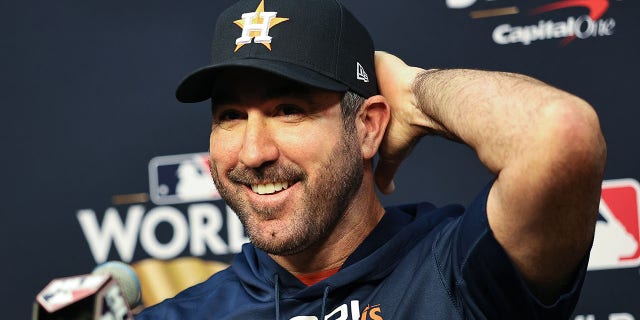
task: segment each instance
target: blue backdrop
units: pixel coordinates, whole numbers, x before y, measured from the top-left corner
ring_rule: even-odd
[[[216,15],[233,1],[119,1],[42,1],[26,0],[0,3],[0,28],[2,35],[0,81],[2,164],[0,244],[4,262],[0,268],[6,279],[0,287],[1,306],[7,319],[28,319],[34,297],[52,278],[85,273],[104,260],[118,259],[131,263],[147,258],[166,259],[191,255],[227,262],[244,239],[213,190],[198,192],[197,186],[210,189],[200,153],[207,151],[210,113],[207,103],[183,105],[174,100],[174,89],[184,75],[208,62],[210,41]],[[510,71],[527,74],[578,95],[592,104],[599,113],[609,150],[596,242],[600,251],[588,275],[575,320],[640,319],[640,222],[638,206],[640,167],[637,94],[637,78],[640,73],[640,3],[626,0],[529,0],[434,0],[359,1],[347,0],[346,4],[369,29],[377,49],[395,53],[411,64],[438,68],[460,67]],[[398,174],[396,194],[382,198],[386,204],[428,200],[439,205],[454,202],[466,204],[491,178],[469,148],[437,138],[424,139]],[[205,237],[203,230],[216,231],[216,237]],[[217,227],[207,224],[214,219],[222,224]]]

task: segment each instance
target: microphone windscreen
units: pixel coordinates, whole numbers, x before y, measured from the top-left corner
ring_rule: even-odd
[[[95,267],[92,273],[95,274],[102,274],[109,275],[117,281],[122,291],[122,293],[128,304],[132,308],[136,306],[140,302],[141,294],[141,286],[138,278],[133,268],[127,264],[119,261],[109,261]]]

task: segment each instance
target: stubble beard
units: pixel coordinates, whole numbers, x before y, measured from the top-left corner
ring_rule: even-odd
[[[264,235],[260,231],[253,214],[261,219],[280,215],[281,208],[256,208],[239,196],[234,190],[243,186],[226,185],[221,181],[215,163],[211,162],[212,177],[221,196],[235,212],[243,225],[248,236],[254,246],[268,253],[281,256],[294,255],[320,243],[329,236],[343,217],[354,196],[362,183],[364,167],[361,153],[354,134],[345,133],[344,137],[336,146],[320,169],[317,181],[309,181],[306,174],[295,165],[283,165],[275,163],[256,169],[235,167],[227,175],[231,181],[242,182],[254,181],[258,178],[270,181],[291,181],[296,178],[302,186],[302,197],[294,207],[295,212],[287,216],[292,218],[283,229]]]

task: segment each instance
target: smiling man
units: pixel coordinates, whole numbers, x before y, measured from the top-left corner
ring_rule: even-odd
[[[426,70],[405,65],[398,57],[382,52],[375,52],[367,30],[339,3],[333,0],[241,0],[220,15],[215,29],[212,64],[190,74],[178,87],[177,98],[184,102],[212,101],[213,122],[210,139],[211,175],[221,195],[239,216],[251,241],[234,260],[231,267],[138,315],[138,319],[371,319],[567,319],[578,300],[593,237],[606,151],[595,111],[583,100],[523,75],[472,70]],[[426,202],[384,209],[376,193],[376,184],[383,193],[393,192],[393,175],[415,144],[425,135],[438,135],[469,145],[495,177],[467,208],[455,205],[438,208]],[[378,154],[380,159],[374,171],[373,158]]]
[[[276,257],[298,255],[321,241],[345,218],[345,214],[359,212],[368,208],[348,208],[350,204],[368,203],[352,199],[367,196],[361,185],[363,178],[363,158],[352,116],[349,125],[344,124],[341,109],[342,93],[315,89],[269,73],[245,68],[230,68],[219,73],[213,95],[213,124],[210,143],[211,172],[216,185],[222,196],[238,215],[254,245]],[[354,232],[361,231],[366,235],[370,230],[356,230],[334,235],[335,242],[344,241]],[[352,220],[363,220],[367,217],[357,213]],[[366,156],[372,158],[376,148],[370,148]],[[377,206],[378,217],[384,209]],[[319,257],[313,253],[308,261]],[[369,223],[375,226],[376,220]]]

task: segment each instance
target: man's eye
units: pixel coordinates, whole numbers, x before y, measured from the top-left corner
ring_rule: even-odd
[[[283,104],[279,106],[278,113],[280,115],[287,116],[302,115],[304,114],[304,110],[300,107],[296,105],[290,104]]]
[[[220,112],[216,118],[216,121],[220,123],[221,122],[223,122],[237,120],[242,118],[242,114],[239,112],[235,110],[227,110]]]

